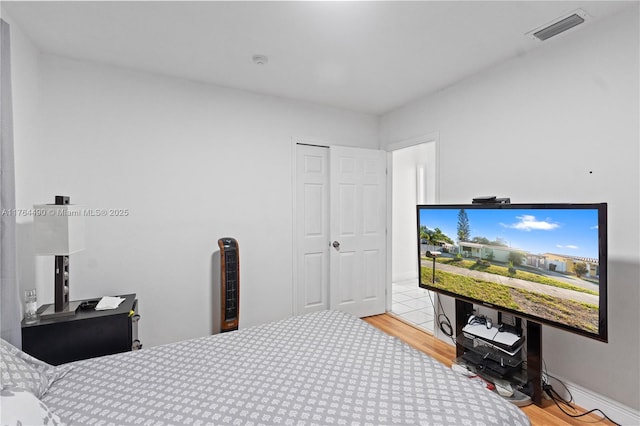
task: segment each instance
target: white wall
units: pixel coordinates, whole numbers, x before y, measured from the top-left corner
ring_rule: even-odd
[[[630,11],[549,41],[533,52],[481,73],[457,85],[388,114],[381,118],[381,142],[383,146],[419,134],[439,131],[439,201],[445,203],[464,203],[479,195],[509,196],[513,202],[607,202],[609,208],[609,343],[605,344],[549,327],[543,327],[543,356],[549,372],[635,409],[640,409],[640,335],[638,331],[640,294],[639,193],[639,54],[638,5]],[[448,303],[448,315],[453,318],[453,305]]]
[[[13,111],[14,143],[15,147],[14,158],[16,164],[28,162],[19,146],[23,144],[34,144],[39,138],[40,130],[36,124],[39,119],[39,105],[40,101],[39,78],[39,51],[29,38],[24,34],[16,23],[3,10],[2,17],[10,26],[13,103]],[[34,288],[35,272],[34,268],[20,261],[18,265],[18,278],[21,289],[20,293],[21,301],[24,294],[24,289]],[[32,221],[32,218],[17,217],[18,226],[16,232],[18,241],[32,238],[29,234],[25,236],[25,227],[19,224],[27,220]],[[18,259],[34,255],[32,245],[18,245]],[[15,183],[17,188],[23,186],[31,177],[16,170]],[[20,193],[16,190],[16,202],[18,206],[23,205],[20,201]]]
[[[55,195],[70,195],[72,203],[82,204],[91,209],[129,209],[126,217],[86,217],[86,250],[71,256],[71,297],[75,299],[134,292],[138,295],[142,317],[139,334],[147,346],[209,334],[212,329],[212,292],[217,290],[218,276],[211,271],[219,237],[233,236],[239,240],[241,272],[241,328],[292,315],[292,136],[305,136],[343,145],[374,148],[378,146],[376,117],[181,80],[126,70],[44,54],[37,57],[40,93],[37,104],[39,117],[29,125],[40,130],[37,137],[23,137],[16,131],[17,208],[29,208],[34,204],[53,202]],[[39,303],[53,302],[53,257],[34,257],[31,250],[31,218],[21,218],[19,228],[21,286],[37,288]],[[14,96],[19,100],[32,92],[17,81]],[[15,75],[23,71],[22,66],[32,73],[31,64],[18,63]],[[16,118],[32,113],[17,105]]]

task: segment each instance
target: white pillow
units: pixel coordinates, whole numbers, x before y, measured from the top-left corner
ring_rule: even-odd
[[[37,398],[41,398],[47,391],[53,382],[64,376],[72,367],[70,366],[55,367],[37,359],[23,352],[2,339],[0,339],[0,388],[21,389],[32,392]]]
[[[50,411],[46,405],[30,392],[24,390],[10,389],[3,389],[0,393],[0,405],[2,409],[0,414],[1,426],[13,426],[28,425],[32,426],[43,425],[50,426],[63,425],[61,419],[55,414]]]

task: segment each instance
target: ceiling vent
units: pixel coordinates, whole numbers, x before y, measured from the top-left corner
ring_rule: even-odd
[[[559,18],[544,26],[527,33],[527,35],[539,41],[543,41],[555,36],[579,25],[585,22],[588,16],[584,11],[579,9],[566,16]]]

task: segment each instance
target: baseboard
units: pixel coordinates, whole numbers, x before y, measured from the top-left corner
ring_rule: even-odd
[[[635,410],[609,398],[591,391],[585,388],[560,378],[560,380],[564,383],[571,394],[576,404],[586,410],[598,409],[605,413],[610,419],[622,425],[640,425],[640,411]]]

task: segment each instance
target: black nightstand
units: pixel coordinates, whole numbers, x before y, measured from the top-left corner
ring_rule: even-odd
[[[137,338],[137,323],[138,319],[136,294],[121,295],[126,299],[116,309],[99,311],[78,309],[76,315],[42,320],[32,324],[26,324],[22,321],[22,350],[27,353],[41,360],[53,365],[105,355],[113,354],[138,349],[142,346]],[[44,305],[38,309],[39,313],[44,311],[49,305]]]

